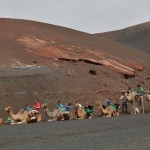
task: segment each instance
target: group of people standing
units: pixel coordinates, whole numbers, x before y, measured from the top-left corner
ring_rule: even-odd
[[[138,84],[137,87],[137,88],[132,89],[130,86],[127,91],[128,95],[131,93],[133,93],[135,96],[140,97],[141,100],[143,100],[144,90],[142,86]],[[126,97],[122,95],[120,98],[120,99],[122,103],[122,112],[126,112],[126,114],[128,110],[128,106],[127,99],[125,98]]]
[[[116,103],[113,104],[110,99],[110,98],[105,99],[103,102],[102,106],[104,109],[109,106],[110,106],[111,110],[115,110],[116,112],[120,111],[121,108],[121,111],[127,113],[128,111],[128,103],[126,98],[123,94],[116,102]],[[141,85],[137,85],[137,88],[132,89],[131,87],[128,88],[127,92],[128,96],[131,92],[132,93],[136,96],[143,100],[144,90],[142,86]],[[150,94],[150,89],[149,91],[149,96]],[[120,103],[119,101],[120,99]]]

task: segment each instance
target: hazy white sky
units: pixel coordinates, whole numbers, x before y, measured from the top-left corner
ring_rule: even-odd
[[[0,18],[15,18],[32,20],[44,22],[51,24],[58,25],[86,32],[93,33],[102,32],[119,29],[129,26],[145,22],[150,21],[150,0],[0,0]]]

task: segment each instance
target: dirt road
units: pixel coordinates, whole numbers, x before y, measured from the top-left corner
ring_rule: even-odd
[[[58,150],[62,149],[67,150],[88,150],[86,149],[93,150],[109,150],[107,149],[116,150],[139,150],[143,149],[146,150],[150,149],[150,136],[149,132],[150,128],[150,114],[134,116],[125,116],[110,118],[99,118],[84,120],[80,120],[56,122],[43,122],[34,124],[20,125],[8,125],[0,127],[0,149],[3,150],[35,150]]]

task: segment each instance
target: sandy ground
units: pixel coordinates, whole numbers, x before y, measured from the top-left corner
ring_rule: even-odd
[[[126,116],[110,118],[100,118],[84,120],[67,121],[57,122],[43,122],[34,124],[22,125],[15,125],[1,126],[0,129],[1,134],[0,135],[0,149],[3,150],[25,150],[23,149],[34,150],[32,149],[39,150],[43,149],[60,150],[64,149],[67,150],[77,150],[75,149],[84,150],[90,149],[97,150],[109,150],[107,149],[116,150],[139,150],[143,149],[145,150],[149,150],[150,146],[150,136],[149,132],[150,124],[149,114],[145,115],[130,116],[130,115]]]

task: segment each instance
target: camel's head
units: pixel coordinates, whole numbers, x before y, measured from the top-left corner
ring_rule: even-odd
[[[11,112],[13,108],[9,106],[7,106],[4,110],[8,112]]]
[[[44,103],[40,106],[45,109],[46,109],[48,105],[47,103]]]
[[[2,125],[4,123],[2,118],[0,118],[0,125]]]
[[[77,109],[79,105],[79,101],[76,101],[74,107],[75,105],[75,109]]]
[[[79,107],[78,106],[77,102],[75,105],[75,108]]]
[[[102,101],[96,101],[95,104],[100,105],[102,104]]]
[[[150,92],[147,90],[143,92],[145,95],[146,95]]]
[[[124,90],[120,93],[122,94],[126,94],[127,92],[127,90]]]
[[[146,90],[145,92],[144,90],[144,95],[146,96],[146,100],[149,101],[150,101],[150,90]]]

